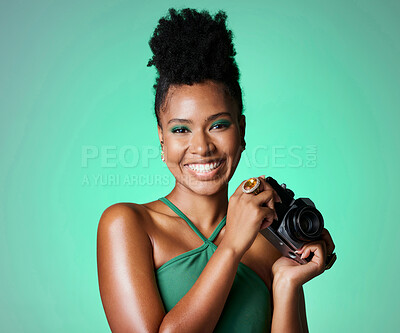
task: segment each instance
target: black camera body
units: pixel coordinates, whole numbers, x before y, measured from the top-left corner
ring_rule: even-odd
[[[294,199],[294,192],[286,188],[285,184],[279,185],[276,180],[271,177],[267,177],[266,180],[277,193],[281,199],[282,203],[275,202],[274,205],[278,220],[274,220],[270,226],[260,231],[260,233],[274,245],[283,255],[292,259],[303,265],[312,259],[310,255],[307,259],[301,259],[300,255],[294,252],[299,249],[306,243],[314,241],[321,238],[320,237],[324,227],[324,221],[322,215],[315,207],[314,203],[308,198],[302,198]]]

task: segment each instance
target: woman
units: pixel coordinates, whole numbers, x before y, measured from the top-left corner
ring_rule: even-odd
[[[176,180],[174,189],[164,197],[146,204],[120,203],[108,207],[101,217],[98,230],[98,269],[101,297],[109,324],[113,332],[307,332],[307,326],[302,285],[324,271],[326,255],[333,252],[334,246],[328,232],[324,230],[324,240],[308,244],[299,251],[304,258],[313,253],[312,260],[303,266],[283,256],[258,232],[271,224],[276,215],[273,204],[281,199],[265,180],[265,176],[260,177],[259,193],[244,193],[241,183],[228,202],[228,183],[234,173],[245,145],[245,119],[239,82],[239,72],[235,62],[231,31],[226,28],[226,14],[221,10],[213,18],[205,11],[169,9],[169,16],[161,19],[149,43],[154,55],[147,65],[157,67],[159,74],[154,87],[156,91],[155,108],[163,159]]]

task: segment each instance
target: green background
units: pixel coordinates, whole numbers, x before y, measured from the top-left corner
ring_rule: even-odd
[[[246,151],[230,184],[230,195],[244,178],[268,174],[285,183],[299,195],[312,198],[322,213],[337,246],[338,260],[334,267],[305,285],[308,320],[311,332],[396,332],[400,324],[397,246],[399,235],[398,201],[399,175],[399,97],[400,59],[399,22],[400,6],[398,1],[139,1],[2,1],[0,7],[0,112],[0,163],[0,332],[109,332],[98,290],[96,259],[96,230],[102,211],[111,204],[126,201],[144,203],[169,193],[173,186],[172,176],[160,160],[155,118],[153,114],[155,68],[145,67],[151,55],[148,41],[160,17],[165,15],[169,7],[207,9],[213,14],[221,8],[228,14],[228,27],[233,30],[247,119]]]

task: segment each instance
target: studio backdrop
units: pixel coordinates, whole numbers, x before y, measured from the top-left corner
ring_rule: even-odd
[[[337,261],[333,268],[304,285],[310,332],[396,332],[400,325],[397,247],[400,229],[398,213],[399,198],[399,83],[400,79],[399,2],[373,0],[311,1],[74,1],[1,1],[0,8],[0,150],[1,154],[0,173],[0,332],[110,332],[102,306],[98,287],[96,259],[96,235],[99,218],[106,207],[117,202],[145,203],[166,195],[174,187],[174,178],[161,160],[154,108],[155,68],[145,66],[152,53],[147,43],[157,23],[170,7],[205,9],[214,14],[220,9],[228,14],[227,26],[233,31],[247,123],[246,148],[229,188],[230,196],[244,178],[266,174],[288,185],[298,197],[311,197],[322,214],[336,244]]]

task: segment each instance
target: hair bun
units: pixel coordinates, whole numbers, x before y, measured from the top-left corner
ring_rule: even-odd
[[[226,81],[237,81],[239,77],[239,71],[234,58],[236,54],[232,40],[232,31],[226,28],[227,15],[223,10],[218,11],[214,18],[205,10],[199,12],[195,9],[185,8],[180,11],[170,8],[168,15],[160,19],[149,42],[150,47],[154,55],[148,62],[147,67],[154,65],[157,69],[160,77],[164,77],[171,83],[191,84],[206,79],[212,79]]]

